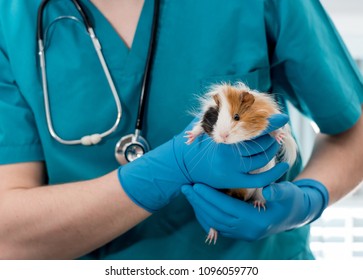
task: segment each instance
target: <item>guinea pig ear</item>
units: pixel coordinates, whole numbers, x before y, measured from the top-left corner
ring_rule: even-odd
[[[213,97],[214,100],[218,108],[220,107],[220,98],[218,94],[214,94]]]
[[[255,101],[255,99],[253,95],[247,92],[243,92],[240,96],[241,104],[241,111],[243,111],[243,112],[252,106]]]

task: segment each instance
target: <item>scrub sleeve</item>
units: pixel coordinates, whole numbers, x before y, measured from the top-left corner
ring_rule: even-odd
[[[266,17],[267,25],[274,47],[271,66],[272,91],[283,95],[300,111],[315,122],[319,126],[321,133],[336,134],[345,131],[355,124],[361,113],[361,104],[363,100],[363,81],[358,69],[348,52],[340,37],[319,1],[282,1],[274,0],[268,1]]]
[[[44,160],[43,153],[38,134],[36,125],[32,111],[26,101],[21,94],[14,79],[8,57],[4,47],[5,41],[3,34],[2,26],[0,20],[0,164],[17,163],[21,162],[40,161]]]

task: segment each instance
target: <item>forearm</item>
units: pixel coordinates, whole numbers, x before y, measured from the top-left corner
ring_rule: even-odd
[[[150,215],[149,213],[134,204],[123,191],[118,181],[116,171],[100,178],[88,181],[43,187],[21,188],[14,188],[1,193],[0,200],[0,259],[69,259],[79,257],[99,247],[125,232]]]
[[[329,192],[330,199],[329,204],[332,204],[344,196],[356,187],[360,183],[363,178],[363,150],[361,147],[361,141],[363,138],[363,119],[362,115],[355,126],[345,132],[338,135],[331,136],[325,135],[318,135],[312,155],[304,171],[299,175],[297,179],[310,178],[320,181],[326,186]]]

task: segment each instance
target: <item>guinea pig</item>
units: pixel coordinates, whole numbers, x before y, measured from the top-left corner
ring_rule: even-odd
[[[208,93],[201,98],[201,109],[199,113],[200,121],[195,124],[192,130],[186,132],[187,144],[192,143],[201,133],[207,133],[216,143],[231,144],[236,144],[242,141],[251,140],[258,136],[268,127],[269,123],[268,119],[271,115],[282,113],[272,94],[258,92],[250,89],[243,83],[240,82],[233,85],[224,83],[213,85]],[[277,156],[270,161],[267,165],[249,173],[259,173],[267,170],[271,168],[275,165],[277,160],[287,162],[291,167],[294,163],[297,155],[297,145],[291,133],[290,127],[288,124],[270,133],[281,146],[280,150]],[[230,189],[224,190],[225,193],[239,199],[252,202],[260,211],[261,207],[265,210],[265,200],[262,194],[262,185],[261,188],[250,188]],[[216,243],[218,232],[211,228],[206,240],[209,244],[213,241]]]

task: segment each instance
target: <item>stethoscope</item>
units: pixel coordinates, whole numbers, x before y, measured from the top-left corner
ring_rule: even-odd
[[[43,0],[38,10],[37,27],[37,34],[42,83],[47,126],[50,134],[55,140],[62,144],[69,145],[77,145],[81,144],[86,146],[98,144],[103,138],[114,132],[117,128],[120,122],[122,114],[122,108],[119,96],[103,55],[101,44],[96,36],[92,25],[79,0],[71,0],[82,17],[86,30],[90,37],[101,64],[111,90],[117,109],[117,116],[115,122],[111,128],[103,132],[84,136],[79,139],[71,140],[66,140],[60,137],[54,130],[49,103],[49,97],[46,70],[44,39],[44,34],[42,25],[43,21],[43,13],[46,6],[50,0]],[[140,157],[150,150],[150,146],[145,138],[141,136],[146,99],[149,92],[149,82],[150,70],[153,56],[158,18],[159,4],[159,0],[155,0],[153,18],[149,46],[140,95],[137,117],[134,134],[130,134],[123,137],[118,141],[115,147],[115,158],[121,164],[125,164],[134,160]],[[68,19],[79,20],[72,16],[63,16],[56,19]]]

